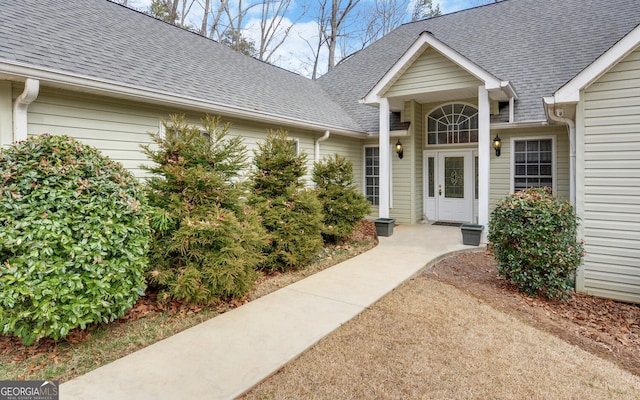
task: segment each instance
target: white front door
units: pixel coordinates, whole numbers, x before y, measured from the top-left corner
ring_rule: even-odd
[[[473,177],[473,156],[472,151],[443,151],[438,153],[437,180],[436,185],[437,219],[441,221],[471,222],[473,217],[473,189],[475,183]]]

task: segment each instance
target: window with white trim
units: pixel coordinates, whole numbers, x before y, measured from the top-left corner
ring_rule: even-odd
[[[513,186],[515,192],[529,188],[548,187],[553,188],[554,181],[553,166],[553,140],[550,138],[513,140],[514,179]]]
[[[474,143],[478,143],[478,110],[473,106],[460,103],[452,103],[443,105],[433,110],[427,117],[427,143],[431,145],[457,144]]]
[[[379,182],[379,147],[365,147],[365,195],[368,201],[374,206],[378,206],[379,204],[380,187]]]
[[[300,140],[297,138],[290,138],[288,139],[292,146],[294,147],[296,156],[300,154]]]

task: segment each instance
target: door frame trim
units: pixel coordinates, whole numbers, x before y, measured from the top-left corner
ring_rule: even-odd
[[[478,217],[475,202],[475,194],[474,158],[477,154],[477,147],[466,147],[462,148],[435,150],[423,150],[423,213],[426,220],[435,221],[439,221],[440,205],[439,195],[437,193],[438,178],[440,166],[439,163],[440,155],[465,153],[465,165],[470,163],[471,180],[464,179],[470,182],[471,186],[469,199],[465,199],[471,218],[469,222],[476,221]],[[434,198],[428,197],[429,185],[428,157],[434,157]],[[468,157],[469,163],[466,162]]]

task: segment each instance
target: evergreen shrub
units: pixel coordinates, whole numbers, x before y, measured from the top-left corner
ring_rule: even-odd
[[[578,221],[571,203],[552,195],[549,189],[536,188],[521,191],[506,197],[495,206],[489,226],[489,240],[492,244],[493,252],[498,262],[498,272],[517,286],[522,291],[533,296],[541,295],[551,299],[564,299],[573,288],[576,268],[581,262],[583,250],[582,244],[576,240]]]
[[[313,181],[316,185],[317,194],[323,208],[323,223],[322,234],[326,242],[337,242],[343,240],[349,236],[358,222],[364,218],[370,211],[370,205],[362,193],[357,190],[354,182],[353,169],[353,164],[341,155],[335,154],[334,156],[325,158],[321,161],[314,164]]]
[[[150,233],[143,191],[136,179],[119,164],[104,156],[96,149],[82,144],[70,137],[42,135],[20,142],[0,151],[0,326],[3,333],[20,337],[26,345],[45,337],[59,339],[65,337],[72,329],[96,322],[110,322],[122,316],[144,292],[146,286],[143,272],[147,262],[146,255]]]
[[[153,175],[148,181],[148,197],[154,211],[151,216],[153,235],[149,257],[148,280],[160,290],[160,300],[176,299],[201,304],[215,303],[220,298],[241,297],[252,288],[257,278],[256,266],[263,258],[262,249],[266,244],[266,234],[257,214],[246,202],[247,187],[241,175],[247,164],[247,151],[240,137],[231,137],[229,133],[230,125],[222,123],[220,117],[207,116],[202,122],[202,128],[187,123],[185,117],[175,115],[165,122],[165,135],[151,134],[155,146],[144,146],[144,151],[155,164],[147,168]]]
[[[287,131],[277,130],[270,130],[266,139],[254,152],[253,195],[252,200],[259,212],[269,236],[269,244],[266,248],[266,258],[261,265],[262,269],[284,271],[305,265],[322,247],[323,243],[321,232],[322,222],[322,207],[314,191],[304,188],[301,179],[306,172],[306,153],[296,154],[295,143],[289,139]]]

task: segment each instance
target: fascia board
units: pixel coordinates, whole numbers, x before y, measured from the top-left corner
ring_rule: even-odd
[[[381,95],[386,87],[396,80],[403,71],[408,68],[414,59],[419,56],[422,52],[428,48],[428,45],[424,39],[424,33],[419,36],[419,37],[402,56],[363,99],[361,102],[365,104],[378,104],[380,101]]]
[[[40,80],[41,84],[46,83],[53,85],[71,87],[83,92],[90,92],[170,107],[179,107],[201,112],[222,114],[227,116],[238,117],[247,120],[280,124],[304,129],[324,131],[329,130],[335,134],[361,138],[366,136],[365,132],[348,129],[338,126],[321,124],[265,112],[260,112],[240,107],[227,105],[187,96],[180,96],[172,93],[148,89],[79,75],[21,64],[4,62],[0,60],[0,75],[12,76],[18,78],[31,78]]]
[[[640,24],[630,32],[579,73],[572,79],[555,92],[554,97],[555,103],[578,103],[580,99],[580,91],[584,90],[635,49],[640,43]]]
[[[435,36],[425,30],[403,55],[382,78],[361,101],[361,103],[368,104],[375,104],[379,103],[382,94],[387,87],[398,78],[399,74],[409,67],[410,63],[429,47],[431,47],[484,83],[486,90],[500,90],[508,84],[508,81],[502,81],[486,71],[447,45],[435,38]]]

